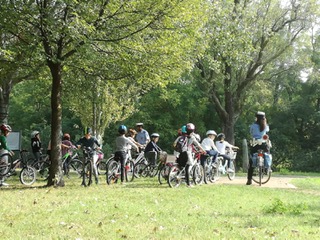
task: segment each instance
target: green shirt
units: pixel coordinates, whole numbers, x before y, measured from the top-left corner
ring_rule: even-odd
[[[5,150],[11,151],[7,145],[7,140],[5,136],[1,135],[0,136],[0,150],[6,149]]]

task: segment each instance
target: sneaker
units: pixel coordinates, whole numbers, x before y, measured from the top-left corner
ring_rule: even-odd
[[[251,185],[252,184],[252,180],[247,180],[246,186],[247,185]]]
[[[95,183],[98,184],[99,184],[99,179],[97,178],[95,178]]]
[[[230,168],[228,168],[227,172],[230,173],[234,173],[234,170]]]
[[[190,184],[186,186],[189,188],[193,188],[194,186]]]

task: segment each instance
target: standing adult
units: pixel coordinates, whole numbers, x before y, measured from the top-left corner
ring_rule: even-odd
[[[267,120],[264,112],[258,111],[256,114],[256,121],[250,126],[250,130],[251,138],[254,140],[262,139],[264,135],[268,133],[269,131],[269,125],[267,124]],[[251,156],[255,153],[260,149],[261,149],[265,152],[269,152],[270,149],[266,143],[262,143],[261,145],[256,145],[251,148]],[[253,163],[252,158],[250,158],[249,163],[247,178],[247,185],[251,185],[252,183],[253,169]]]
[[[9,149],[9,148],[7,144],[7,137],[10,133],[12,130],[10,126],[6,124],[2,124],[0,127],[1,132],[0,139],[0,155],[5,154],[3,153],[8,153],[11,155],[15,154]],[[4,176],[0,176],[0,186],[8,186],[8,184],[4,182]],[[2,157],[0,160],[8,164],[8,157],[6,156],[7,157]]]
[[[137,131],[136,140],[137,142],[145,147],[148,143],[150,141],[150,137],[148,132],[143,128],[143,123],[136,123],[136,127]]]

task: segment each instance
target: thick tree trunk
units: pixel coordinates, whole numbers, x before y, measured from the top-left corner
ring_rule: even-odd
[[[49,62],[49,66],[52,76],[51,106],[52,113],[51,120],[51,163],[48,181],[47,184],[49,186],[64,186],[61,158],[61,140],[62,126],[61,128],[62,112],[61,98],[62,88],[62,65],[59,63],[55,63]]]

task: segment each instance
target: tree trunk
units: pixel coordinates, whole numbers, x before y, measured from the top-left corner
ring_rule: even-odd
[[[3,83],[1,87],[0,85],[0,123],[8,123],[8,114],[9,98],[11,90],[11,81],[8,83]]]
[[[62,129],[61,125],[62,113],[61,97],[62,89],[62,65],[59,63],[55,63],[49,62],[48,65],[50,69],[52,76],[51,106],[52,113],[51,120],[51,163],[47,185],[50,186],[64,186],[61,157],[61,137]]]

